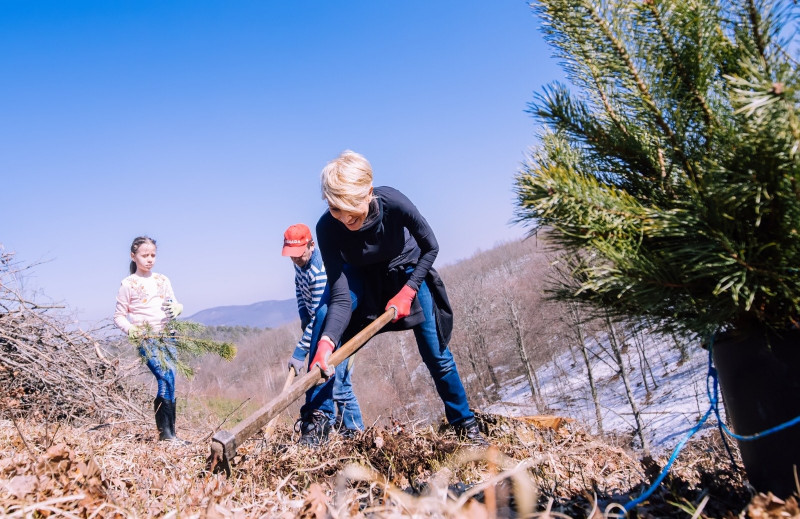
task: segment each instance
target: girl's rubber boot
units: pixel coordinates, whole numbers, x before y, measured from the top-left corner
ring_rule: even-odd
[[[153,405],[154,405],[154,409],[156,425],[159,433],[159,441],[173,440],[175,438],[172,426],[171,413],[171,403],[159,396],[155,398]]]
[[[192,442],[178,438],[175,425],[176,419],[176,414],[177,400],[173,400],[169,405],[170,413],[170,427],[172,431],[173,435],[173,440],[183,445],[188,445]]]

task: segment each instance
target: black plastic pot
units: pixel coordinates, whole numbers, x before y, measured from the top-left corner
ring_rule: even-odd
[[[717,336],[713,348],[713,360],[718,372],[719,382],[730,427],[737,435],[754,435],[800,416],[800,330],[785,331],[779,334],[755,328],[735,330]],[[737,440],[748,479],[757,490],[765,493],[769,491],[783,499],[797,491],[795,480],[795,466],[800,478],[800,424],[755,440]]]

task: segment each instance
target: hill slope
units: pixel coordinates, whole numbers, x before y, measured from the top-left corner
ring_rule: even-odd
[[[244,326],[262,328],[275,328],[298,319],[297,305],[296,300],[292,299],[263,301],[247,305],[237,305],[214,307],[200,311],[185,318],[189,320],[209,326]]]

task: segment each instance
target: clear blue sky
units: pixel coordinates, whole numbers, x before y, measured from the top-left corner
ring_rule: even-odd
[[[112,315],[119,282],[127,274],[130,241],[144,233],[158,240],[157,271],[169,276],[187,315],[211,307],[294,297],[291,261],[280,256],[283,229],[298,221],[313,226],[326,207],[320,196],[319,174],[324,164],[346,148],[363,153],[373,165],[375,185],[392,185],[407,194],[432,225],[441,246],[436,265],[442,267],[525,233],[525,228],[513,224],[513,178],[535,138],[535,121],[524,111],[537,90],[564,75],[540,37],[538,21],[526,2],[519,0],[304,1],[3,0],[0,5],[0,176],[0,243],[23,264],[45,261],[25,278],[26,289],[70,307],[81,321],[97,322]]]

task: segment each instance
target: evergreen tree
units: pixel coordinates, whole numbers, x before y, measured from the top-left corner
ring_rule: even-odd
[[[159,354],[173,356],[169,351],[169,346],[174,346],[175,358],[165,359],[160,357],[159,361],[162,365],[166,365],[168,360],[175,364],[177,371],[189,378],[194,375],[194,371],[188,362],[192,359],[207,354],[214,354],[228,361],[232,360],[237,352],[237,348],[232,342],[215,340],[208,337],[208,330],[206,326],[196,322],[172,319],[167,324],[163,332],[159,333],[153,332],[152,328],[146,323],[142,325],[143,335],[128,339],[131,344],[138,347],[142,339],[148,339],[160,342],[166,347],[159,350]]]
[[[542,125],[540,141],[516,179],[517,218],[537,231],[544,228],[574,261],[574,285],[564,284],[553,293],[556,298],[581,302],[603,314],[657,326],[663,331],[691,332],[706,336],[720,330],[753,326],[781,330],[800,322],[800,127],[797,50],[798,10],[797,1],[715,0],[540,0],[532,6],[541,17],[543,33],[562,63],[572,86],[552,84],[542,91],[528,109]]]

